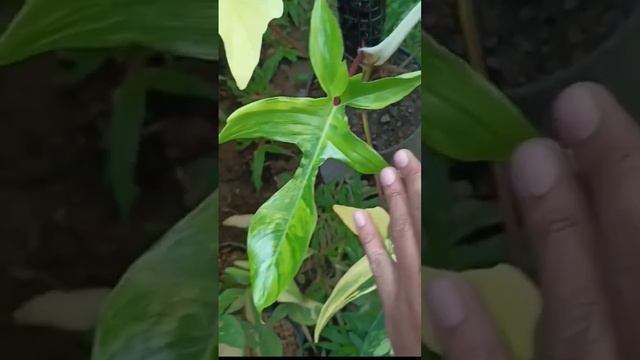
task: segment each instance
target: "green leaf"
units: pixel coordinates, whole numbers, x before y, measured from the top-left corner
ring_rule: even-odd
[[[257,191],[259,191],[263,184],[262,179],[263,169],[265,161],[265,157],[267,152],[271,153],[284,155],[288,155],[292,156],[293,154],[289,151],[280,146],[273,144],[261,144],[254,152],[253,160],[251,167],[252,177],[252,181]]]
[[[135,183],[135,171],[140,138],[146,113],[146,91],[142,82],[136,79],[132,79],[122,84],[114,93],[113,111],[108,135],[109,141],[109,151],[107,163],[107,172],[121,216],[127,216],[132,206],[137,191]]]
[[[54,50],[74,48],[108,48],[134,45],[143,46],[159,51],[207,60],[216,60],[218,56],[216,32],[218,21],[216,0],[191,0],[187,1],[163,0],[29,0],[0,39],[0,66],[22,60],[37,54]]]
[[[242,355],[245,347],[245,337],[244,330],[241,323],[233,315],[222,315],[219,320],[220,356],[225,356]]]
[[[384,319],[384,313],[381,312],[371,326],[364,340],[364,343],[361,348],[360,356],[384,356],[389,354],[391,350],[391,345],[390,340],[386,335]]]
[[[288,304],[279,304],[275,309],[270,315],[265,323],[266,326],[271,327],[281,320],[285,318],[288,314]]]
[[[245,290],[238,288],[231,288],[226,290],[221,294],[219,295],[218,308],[219,314],[232,313],[240,308],[231,307],[240,299],[242,300]]]
[[[263,325],[256,325],[258,338],[257,345],[257,350],[259,355],[264,356],[282,356],[283,352],[281,340],[274,332],[270,327]]]
[[[536,136],[537,132],[525,118],[519,109],[510,102],[500,91],[474,71],[463,61],[438,44],[429,36],[424,33],[422,49],[423,65],[426,72],[422,90],[422,138],[424,143],[444,154],[456,159],[466,161],[476,161],[485,160],[500,161],[508,159],[515,147],[526,139]]]
[[[323,305],[310,299],[309,299],[307,304],[303,305],[294,303],[282,304],[288,306],[288,314],[289,318],[299,324],[309,326],[314,325],[318,319],[318,315],[322,306]]]
[[[121,214],[126,216],[130,210],[136,194],[135,173],[140,138],[146,114],[146,100],[148,91],[153,90],[181,96],[195,96],[213,99],[218,95],[215,87],[197,78],[167,69],[151,68],[140,72],[129,78],[115,91],[112,117],[109,132],[109,152],[107,166],[107,174],[112,185],[115,198]]]
[[[385,78],[368,82],[362,82],[362,73],[350,78],[347,89],[341,97],[342,102],[346,105],[356,108],[371,110],[376,110],[384,108],[394,103],[399,101],[413,91],[421,82],[421,72],[417,71],[389,78]]]
[[[217,273],[215,264],[217,260],[218,208],[218,197],[217,192],[208,197],[205,201],[171,229],[164,237],[131,266],[112,292],[103,308],[94,341],[92,360],[172,359],[207,360],[213,358],[217,345]]]
[[[327,158],[339,159],[359,172],[370,174],[378,173],[386,164],[382,157],[350,131],[343,106],[333,106],[329,99],[289,98],[280,97],[260,101],[244,106],[229,116],[227,124],[220,133],[220,143],[239,138],[263,138],[296,144],[303,151],[300,165],[292,179],[261,206],[253,217],[249,229],[248,250],[254,303],[259,312],[275,301],[281,292],[289,286],[301,264],[316,224],[317,214],[314,199],[315,178],[319,167]]]
[[[249,285],[250,281],[250,277],[249,272],[243,269],[241,269],[233,267],[229,267],[224,270],[224,274],[232,279],[237,283],[241,285]]]
[[[340,29],[338,22],[326,0],[315,0],[314,6],[312,11],[311,20],[309,42],[309,54],[312,66],[323,90],[331,98],[341,95],[346,88],[349,78],[346,63],[342,62],[344,52],[343,41]]]
[[[376,289],[375,285],[364,288],[362,287],[372,276],[368,260],[365,256],[356,262],[339,280],[328,299],[324,304],[318,318],[314,332],[314,341],[318,342],[321,332],[331,318],[341,309],[350,302]]]
[[[251,173],[252,181],[257,192],[261,190],[262,184],[262,177],[263,169],[265,158],[265,149],[261,146],[254,151],[252,164],[251,167]]]

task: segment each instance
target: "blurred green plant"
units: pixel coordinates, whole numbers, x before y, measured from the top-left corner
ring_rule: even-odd
[[[119,56],[120,52],[126,54],[128,76],[115,92],[113,114],[109,135],[110,149],[108,171],[122,214],[130,208],[134,190],[133,174],[142,124],[145,118],[147,91],[160,91],[172,94],[217,98],[217,90],[212,85],[173,70],[146,67],[146,55],[161,51],[167,56],[183,56],[210,61],[217,60],[218,48],[215,34],[218,20],[216,0],[190,0],[179,2],[171,0],[28,0],[0,38],[0,65],[8,65],[45,52],[65,50],[64,57],[75,65],[69,73],[68,81],[78,80],[100,66],[106,56]],[[208,197],[131,266],[110,295],[103,308],[95,335],[92,356],[92,360],[114,360],[159,358],[180,360],[211,359],[217,356],[217,273],[214,266],[217,256],[218,197],[216,192]],[[76,49],[112,49],[107,55],[92,51],[80,52]]]
[[[134,202],[136,193],[135,170],[142,127],[146,117],[146,99],[149,91],[158,91],[174,95],[203,97],[214,101],[217,97],[217,88],[201,79],[164,68],[146,68],[147,58],[159,51],[176,56],[185,56],[203,60],[217,60],[218,51],[215,33],[217,22],[216,4],[206,0],[189,0],[188,5],[169,0],[119,1],[115,3],[110,0],[66,0],[60,1],[28,0],[0,38],[0,65],[7,65],[44,52],[59,51],[61,58],[71,64],[61,80],[67,83],[77,82],[102,65],[109,58],[116,58],[128,68],[128,74],[115,92],[113,100],[112,119],[107,137],[108,155],[106,170],[120,213],[124,216],[128,214]]]
[[[217,274],[214,264],[217,257],[217,242],[214,238],[218,232],[218,196],[216,191],[167,233],[163,238],[133,264],[123,276],[108,298],[103,308],[95,335],[92,356],[92,360],[115,360],[165,358],[190,360],[197,359],[208,360],[217,354],[216,308],[218,291]]]

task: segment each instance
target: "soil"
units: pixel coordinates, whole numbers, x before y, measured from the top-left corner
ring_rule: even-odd
[[[516,0],[486,0],[476,7],[479,34],[490,79],[502,88],[518,87],[537,80],[573,65],[590,54],[611,37],[632,11],[637,1],[631,0]],[[464,39],[458,20],[456,0],[425,0],[423,27],[441,43],[460,56],[467,58]]]
[[[90,358],[91,334],[67,332],[46,328],[19,326],[13,323],[12,314],[18,306],[34,296],[53,289],[64,290],[92,287],[113,287],[131,263],[212,189],[212,184],[191,188],[191,184],[202,183],[202,178],[187,169],[195,161],[217,157],[214,133],[217,103],[209,101],[151,95],[149,99],[147,125],[140,149],[137,175],[138,195],[134,208],[126,219],[119,216],[110,188],[105,180],[105,131],[109,122],[112,94],[124,71],[121,66],[110,62],[78,84],[62,85],[57,82],[61,69],[54,55],[46,55],[12,66],[0,68],[0,235],[0,352],[3,358],[19,360],[85,360]],[[217,76],[217,64],[194,62],[179,62],[192,73],[213,82]]]

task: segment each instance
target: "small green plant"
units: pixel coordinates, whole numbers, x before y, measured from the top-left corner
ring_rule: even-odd
[[[248,237],[248,250],[253,298],[258,313],[274,302],[289,285],[300,267],[316,225],[317,211],[314,200],[314,185],[319,166],[329,158],[340,160],[361,173],[376,174],[387,164],[379,154],[350,131],[345,113],[346,106],[369,110],[381,109],[400,100],[421,83],[421,72],[415,72],[369,82],[363,81],[362,75],[349,76],[346,64],[343,60],[343,43],[338,23],[326,0],[316,0],[312,11],[309,40],[309,55],[313,69],[326,97],[322,98],[294,98],[278,97],[261,100],[242,107],[228,117],[226,125],[219,135],[220,144],[235,139],[248,139],[263,138],[296,144],[302,152],[302,160],[292,179],[258,209],[251,222]]]
[[[226,269],[221,279],[222,287],[226,289],[219,295],[219,309],[220,355],[245,355],[246,348],[253,354],[264,356],[283,356],[283,351],[281,341],[272,329],[273,325],[287,316],[295,317],[291,314],[300,314],[296,318],[301,324],[306,320],[300,316],[305,316],[310,319],[305,321],[313,321],[310,312],[317,308],[319,304],[304,298],[293,282],[281,299],[281,303],[270,316],[264,319],[257,314],[251,298],[251,292],[249,288],[249,276],[248,265],[246,261],[236,261],[233,266]]]

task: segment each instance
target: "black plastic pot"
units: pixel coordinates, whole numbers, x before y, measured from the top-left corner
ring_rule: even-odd
[[[640,103],[638,95],[638,84],[640,84],[640,71],[637,66],[640,62],[640,42],[637,37],[640,32],[640,2],[636,0],[627,0],[627,7],[636,6],[627,20],[621,25],[613,36],[583,60],[568,69],[560,71],[552,75],[518,88],[506,89],[505,93],[522,109],[529,119],[541,128],[546,129],[550,126],[550,114],[551,104],[560,91],[573,83],[581,81],[593,81],[603,84],[614,93],[625,108],[634,116],[636,120],[640,122]]]
[[[340,22],[345,44],[345,51],[349,56],[354,57],[357,53],[357,49],[363,45],[368,46],[376,45],[382,41],[384,33],[384,26],[386,14],[386,0],[338,0],[338,9]]]

